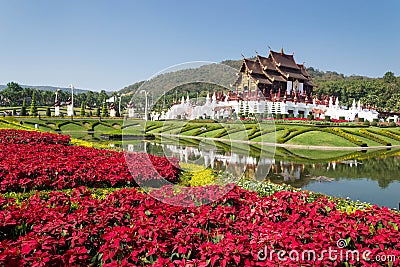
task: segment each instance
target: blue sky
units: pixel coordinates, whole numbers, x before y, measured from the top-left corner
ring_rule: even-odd
[[[355,74],[379,77],[389,70],[400,76],[400,1],[395,0],[375,1],[359,0],[349,1],[243,1],[133,1],[75,0],[65,1],[43,0],[0,0],[0,85],[13,80],[23,84],[66,86],[72,83],[79,88],[114,90],[146,78],[172,65],[195,60],[220,62],[225,59],[240,59],[242,54],[252,57],[255,53],[266,54],[269,46],[276,51],[283,47],[286,53],[294,52],[296,60],[322,70],[334,70],[348,75]]]

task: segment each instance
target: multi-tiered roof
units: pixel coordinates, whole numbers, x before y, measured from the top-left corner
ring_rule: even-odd
[[[280,82],[293,81],[297,80],[311,86],[315,86],[314,85],[311,80],[311,76],[310,75],[303,64],[298,64],[295,62],[293,54],[285,54],[283,51],[277,52],[270,50],[268,57],[264,57],[257,54],[255,59],[250,59],[244,58],[239,72],[248,72],[253,79],[259,83],[271,84],[275,82]]]
[[[293,54],[285,54],[283,51],[277,52],[270,50],[268,57],[259,56],[258,52],[254,59],[243,58],[242,64],[240,68],[240,75],[234,85],[238,86],[246,84],[246,82],[243,78],[251,79],[261,92],[267,97],[272,97],[272,94],[277,94],[283,97],[294,98],[306,98],[311,97],[313,90],[314,84],[311,79],[310,75],[303,64],[297,64]],[[299,88],[301,88],[301,93],[300,95]],[[251,94],[247,91],[246,95]],[[246,91],[245,87],[241,88]]]

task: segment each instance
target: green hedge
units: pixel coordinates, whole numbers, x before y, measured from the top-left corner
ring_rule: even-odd
[[[215,125],[207,125],[207,128],[203,130],[204,129],[199,129],[195,131],[194,131],[193,135],[196,136],[212,131],[224,128],[221,125],[217,124]]]
[[[368,129],[368,131],[375,134],[384,136],[392,139],[398,141],[400,141],[400,135],[391,131],[387,130],[376,131],[371,129]]]
[[[352,132],[352,134],[357,135],[376,142],[386,146],[391,146],[391,143],[376,136],[369,132],[369,131],[365,129],[361,129],[357,132]]]
[[[297,136],[304,133],[317,130],[316,128],[310,127],[311,128],[306,128],[300,129],[296,128],[288,129],[284,129],[284,131],[283,135],[279,138],[277,140],[278,143],[284,143]]]
[[[358,146],[365,147],[367,147],[367,144],[361,140],[348,133],[347,133],[342,130],[338,128],[324,128],[323,131],[336,135],[345,139]]]
[[[197,124],[198,123],[194,124],[186,124],[181,128],[179,133],[187,132],[188,131],[203,127],[203,125],[201,124]]]

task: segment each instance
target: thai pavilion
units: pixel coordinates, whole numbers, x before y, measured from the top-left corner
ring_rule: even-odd
[[[234,84],[236,92],[240,92],[241,97],[251,99],[260,97],[258,93],[262,92],[264,98],[271,100],[281,100],[285,99],[289,101],[293,100],[299,102],[312,100],[313,87],[315,86],[312,82],[310,76],[304,66],[295,62],[293,55],[284,54],[282,49],[280,53],[271,50],[268,57],[264,57],[257,54],[255,59],[249,59],[243,58],[242,64],[239,73],[238,79]]]

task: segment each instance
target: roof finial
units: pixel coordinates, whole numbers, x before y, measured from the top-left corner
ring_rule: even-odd
[[[258,52],[255,50],[256,55],[258,56]]]
[[[272,50],[270,46],[268,44],[267,46],[269,50]]]
[[[283,48],[283,46],[280,51],[281,55],[282,54],[284,53]]]
[[[244,60],[245,58],[243,54],[242,53],[241,55]]]

